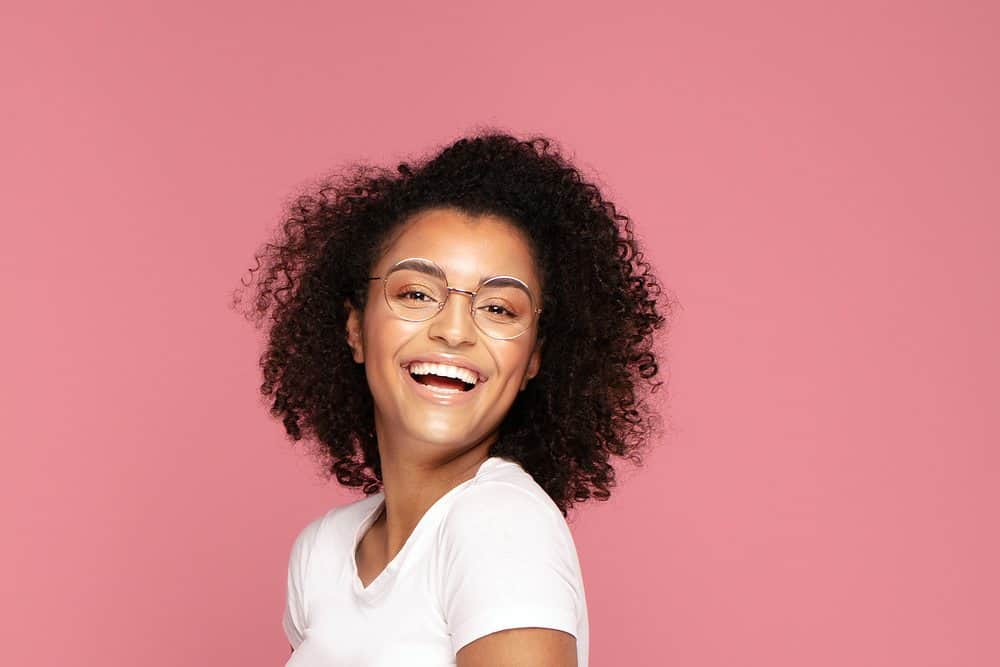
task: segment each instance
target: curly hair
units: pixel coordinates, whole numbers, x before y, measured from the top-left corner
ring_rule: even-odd
[[[365,307],[369,272],[395,229],[417,213],[437,207],[502,218],[519,227],[528,237],[543,279],[545,308],[537,322],[545,353],[539,373],[515,399],[488,454],[517,461],[551,497],[565,517],[575,501],[608,499],[616,478],[609,456],[625,457],[637,466],[660,420],[644,396],[662,386],[652,332],[665,326],[671,305],[639,249],[631,221],[541,135],[522,140],[497,130],[478,130],[430,156],[401,163],[394,170],[355,163],[294,197],[273,240],[255,254],[256,291],[243,314],[259,326],[268,319],[267,346],[259,361],[264,377],[259,390],[293,442],[307,438],[327,475],[370,496],[382,489],[381,465],[374,428],[374,407],[363,366],[354,362],[344,334],[348,315],[345,298],[361,311]],[[244,288],[236,288],[233,305],[244,303]]]

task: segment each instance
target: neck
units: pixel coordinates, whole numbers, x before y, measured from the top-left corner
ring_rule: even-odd
[[[437,445],[401,438],[383,437],[376,427],[381,464],[384,499],[383,511],[373,527],[377,537],[375,543],[378,550],[384,549],[384,558],[387,563],[398,553],[425,513],[433,504],[454,487],[474,477],[482,463],[489,458],[489,448],[498,439],[495,432],[480,441],[456,451],[450,450],[445,454]]]

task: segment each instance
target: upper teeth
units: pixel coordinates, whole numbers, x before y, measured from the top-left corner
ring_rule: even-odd
[[[421,362],[414,362],[409,365],[410,373],[418,375],[432,374],[440,376],[458,379],[469,384],[475,385],[477,381],[477,374],[465,368],[445,364]]]

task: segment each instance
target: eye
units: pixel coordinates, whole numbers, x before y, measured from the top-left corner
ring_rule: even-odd
[[[489,315],[497,318],[506,319],[515,318],[518,314],[502,305],[493,303],[480,308]]]
[[[432,297],[425,293],[417,290],[407,290],[400,293],[398,297],[402,299],[407,300],[426,302],[431,302],[435,300]]]

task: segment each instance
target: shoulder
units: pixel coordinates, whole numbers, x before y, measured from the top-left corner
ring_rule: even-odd
[[[456,497],[444,518],[445,528],[460,528],[471,522],[479,522],[487,518],[497,521],[497,528],[513,521],[522,525],[525,521],[537,524],[537,528],[550,527],[557,531],[566,528],[565,520],[555,503],[538,483],[516,462],[494,456],[490,463],[461,494]]]
[[[481,553],[486,550],[500,552],[508,557],[517,555],[526,559],[537,560],[546,552],[569,565],[576,561],[575,546],[566,521],[556,505],[543,489],[516,463],[501,460],[501,464],[493,466],[459,494],[450,505],[441,522],[439,540],[446,568],[464,553]]]
[[[497,528],[505,528],[511,525],[531,525],[536,528],[558,529],[564,521],[557,507],[541,489],[535,490],[509,480],[483,479],[470,486],[454,500],[444,518],[445,528],[464,528],[471,524],[489,523]]]

